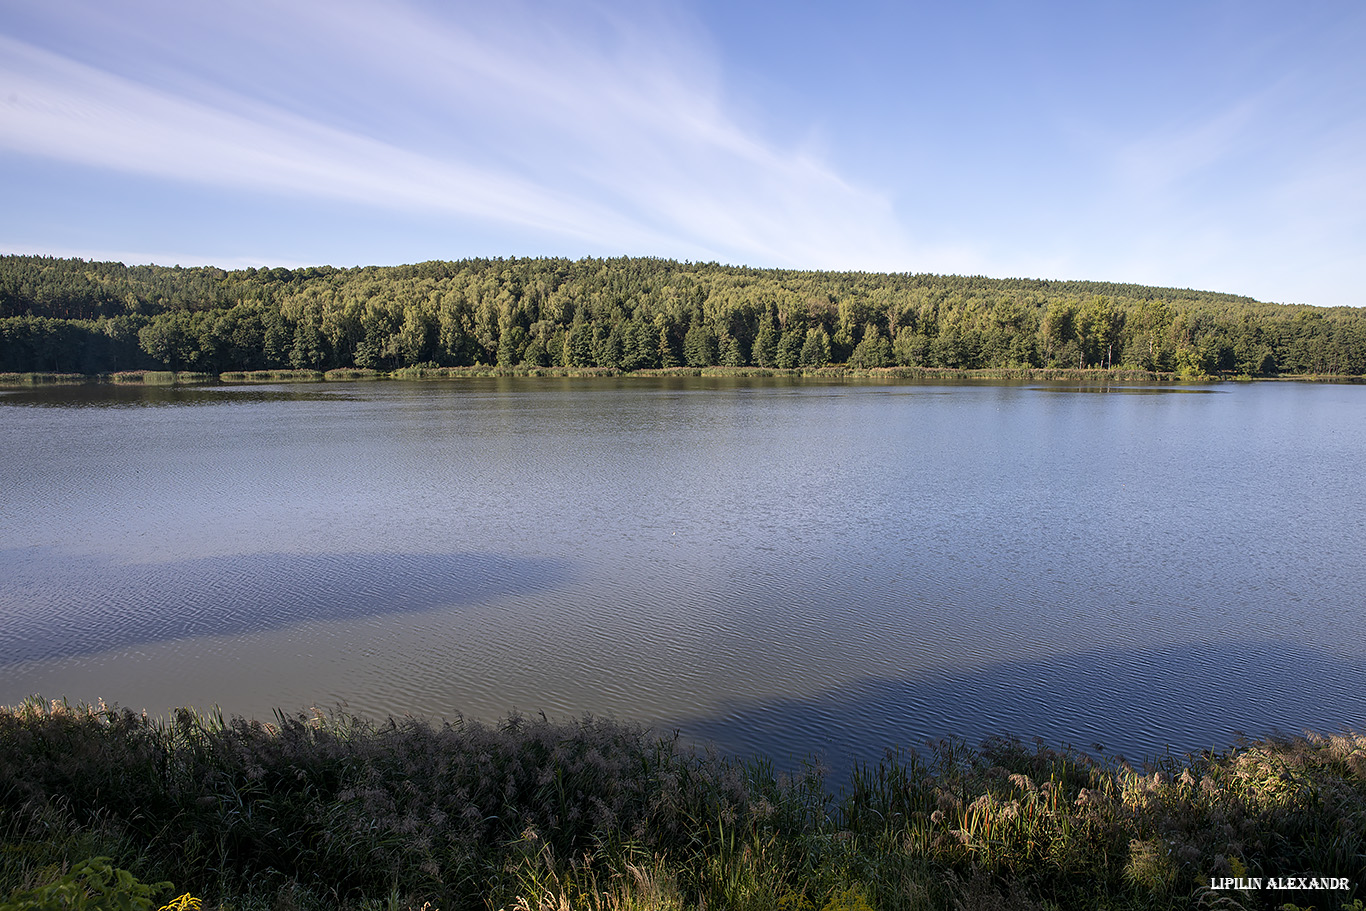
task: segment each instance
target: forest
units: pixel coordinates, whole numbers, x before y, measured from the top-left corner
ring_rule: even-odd
[[[828,366],[981,369],[1035,368],[1127,369],[1186,376],[1366,375],[1366,309],[1265,303],[1231,294],[1097,282],[759,269],[648,258],[584,259],[476,259],[386,267],[221,270],[213,267],[130,266],[79,259],[0,255],[0,372],[103,374],[130,370],[229,371],[356,368],[386,371],[412,367],[599,368],[614,371],[687,367],[814,369]]]

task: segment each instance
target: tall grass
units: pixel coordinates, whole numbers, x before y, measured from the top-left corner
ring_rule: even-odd
[[[342,380],[344,381],[383,378],[387,375],[373,369],[351,368],[335,368],[325,372],[324,376],[325,380]]]
[[[649,376],[797,377],[835,379],[875,379],[886,380],[909,379],[925,381],[950,380],[1070,381],[1104,384],[1126,382],[1170,382],[1177,378],[1175,374],[1150,372],[1136,369],[1070,368],[1036,368],[1030,367],[967,369],[932,367],[893,367],[859,368],[839,364],[820,367],[781,368],[739,367],[676,367],[639,370],[627,375]]]
[[[157,720],[116,708],[31,701],[0,711],[0,891],[41,886],[84,858],[104,855],[148,882],[166,880],[207,899],[206,907],[505,909],[841,909],[1270,907],[1289,900],[1334,909],[1366,893],[1366,737],[1350,734],[1247,742],[1224,752],[1165,759],[1147,768],[1002,739],[972,749],[958,741],[892,752],[832,786],[817,767],[787,776],[762,757],[742,759],[701,752],[638,727],[588,718],[562,723],[513,716],[495,727],[461,720],[435,726],[408,718],[375,723],[344,714],[280,714],[270,723],[185,710]],[[1352,888],[1318,896],[1211,889],[1211,877],[1312,876],[1348,877]]]
[[[572,367],[500,366],[481,365],[445,367],[428,365],[400,368],[393,371],[388,376],[400,379],[440,379],[470,377],[610,377],[622,375],[622,371],[607,367]]]
[[[65,384],[76,384],[90,381],[90,377],[83,374],[57,373],[34,373],[0,372],[0,386],[23,386]]]
[[[231,371],[219,374],[219,379],[224,382],[265,383],[296,382],[312,382],[321,381],[324,377],[324,373],[320,371],[304,369],[276,369],[272,370]]]
[[[137,370],[116,372],[108,375],[108,379],[113,383],[155,385],[170,385],[208,382],[215,379],[214,374],[182,371],[169,371]]]

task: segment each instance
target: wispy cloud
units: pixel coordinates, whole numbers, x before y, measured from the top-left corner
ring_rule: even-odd
[[[1167,125],[1134,139],[1123,142],[1116,155],[1118,176],[1122,184],[1137,196],[1171,192],[1184,182],[1226,162],[1247,144],[1256,124],[1262,103],[1259,98],[1242,99],[1227,109],[1197,121]]]
[[[771,143],[728,114],[720,69],[685,23],[656,9],[630,21],[594,6],[555,11],[503,5],[498,14],[452,9],[438,17],[413,6],[338,0],[329,3],[237,4],[222,11],[135,4],[126,37],[133,42],[140,25],[163,36],[136,49],[154,56],[153,64],[77,59],[64,47],[0,37],[0,147],[27,155],[183,181],[502,223],[620,251],[711,257],[764,264],[906,269],[915,265],[888,201],[875,191],[855,186],[821,161]],[[192,44],[208,33],[218,36],[196,60]],[[64,3],[70,16],[97,15],[92,7]]]
[[[566,235],[601,241],[638,227],[591,201],[575,198],[509,173],[411,152],[400,147],[327,126],[268,105],[243,100],[231,111],[148,87],[0,37],[0,54],[6,61],[0,74],[6,93],[0,142],[13,151],[167,178],[294,194],[304,194],[389,207],[435,210],[510,221]]]

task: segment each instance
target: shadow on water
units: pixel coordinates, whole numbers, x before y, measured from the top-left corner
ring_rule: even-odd
[[[300,554],[251,554],[132,564],[54,559],[42,548],[0,551],[0,616],[0,664],[95,654],[110,649],[202,636],[250,634],[299,623],[349,620],[388,614],[474,604],[502,596],[547,590],[569,578],[569,565],[559,560],[474,553],[440,554],[388,553]]]
[[[1366,663],[1299,644],[1242,642],[1132,651],[1102,649],[1049,661],[1009,663],[973,671],[910,679],[867,679],[820,695],[757,701],[736,700],[718,714],[668,723],[688,738],[713,743],[721,752],[740,755],[761,752],[789,771],[817,755],[836,781],[845,777],[855,761],[875,761],[892,746],[920,748],[933,741],[956,736],[974,746],[997,734],[1137,760],[1231,747],[1241,735],[1258,737],[1309,730],[1324,734],[1366,729]]]

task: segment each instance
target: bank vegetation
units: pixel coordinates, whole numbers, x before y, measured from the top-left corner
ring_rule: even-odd
[[[1349,907],[1366,893],[1366,735],[1276,738],[1136,767],[1120,759],[997,739],[974,749],[953,741],[896,751],[834,783],[813,766],[786,776],[764,757],[720,757],[638,727],[589,718],[561,723],[513,716],[495,727],[460,720],[439,725],[408,719],[372,723],[344,714],[280,714],[270,723],[183,710],[163,721],[116,708],[33,701],[0,712],[0,898],[62,887],[95,864],[203,901],[205,908],[504,909],[952,909],[1173,908]],[[1327,890],[1243,890],[1224,882],[1298,876]]]

